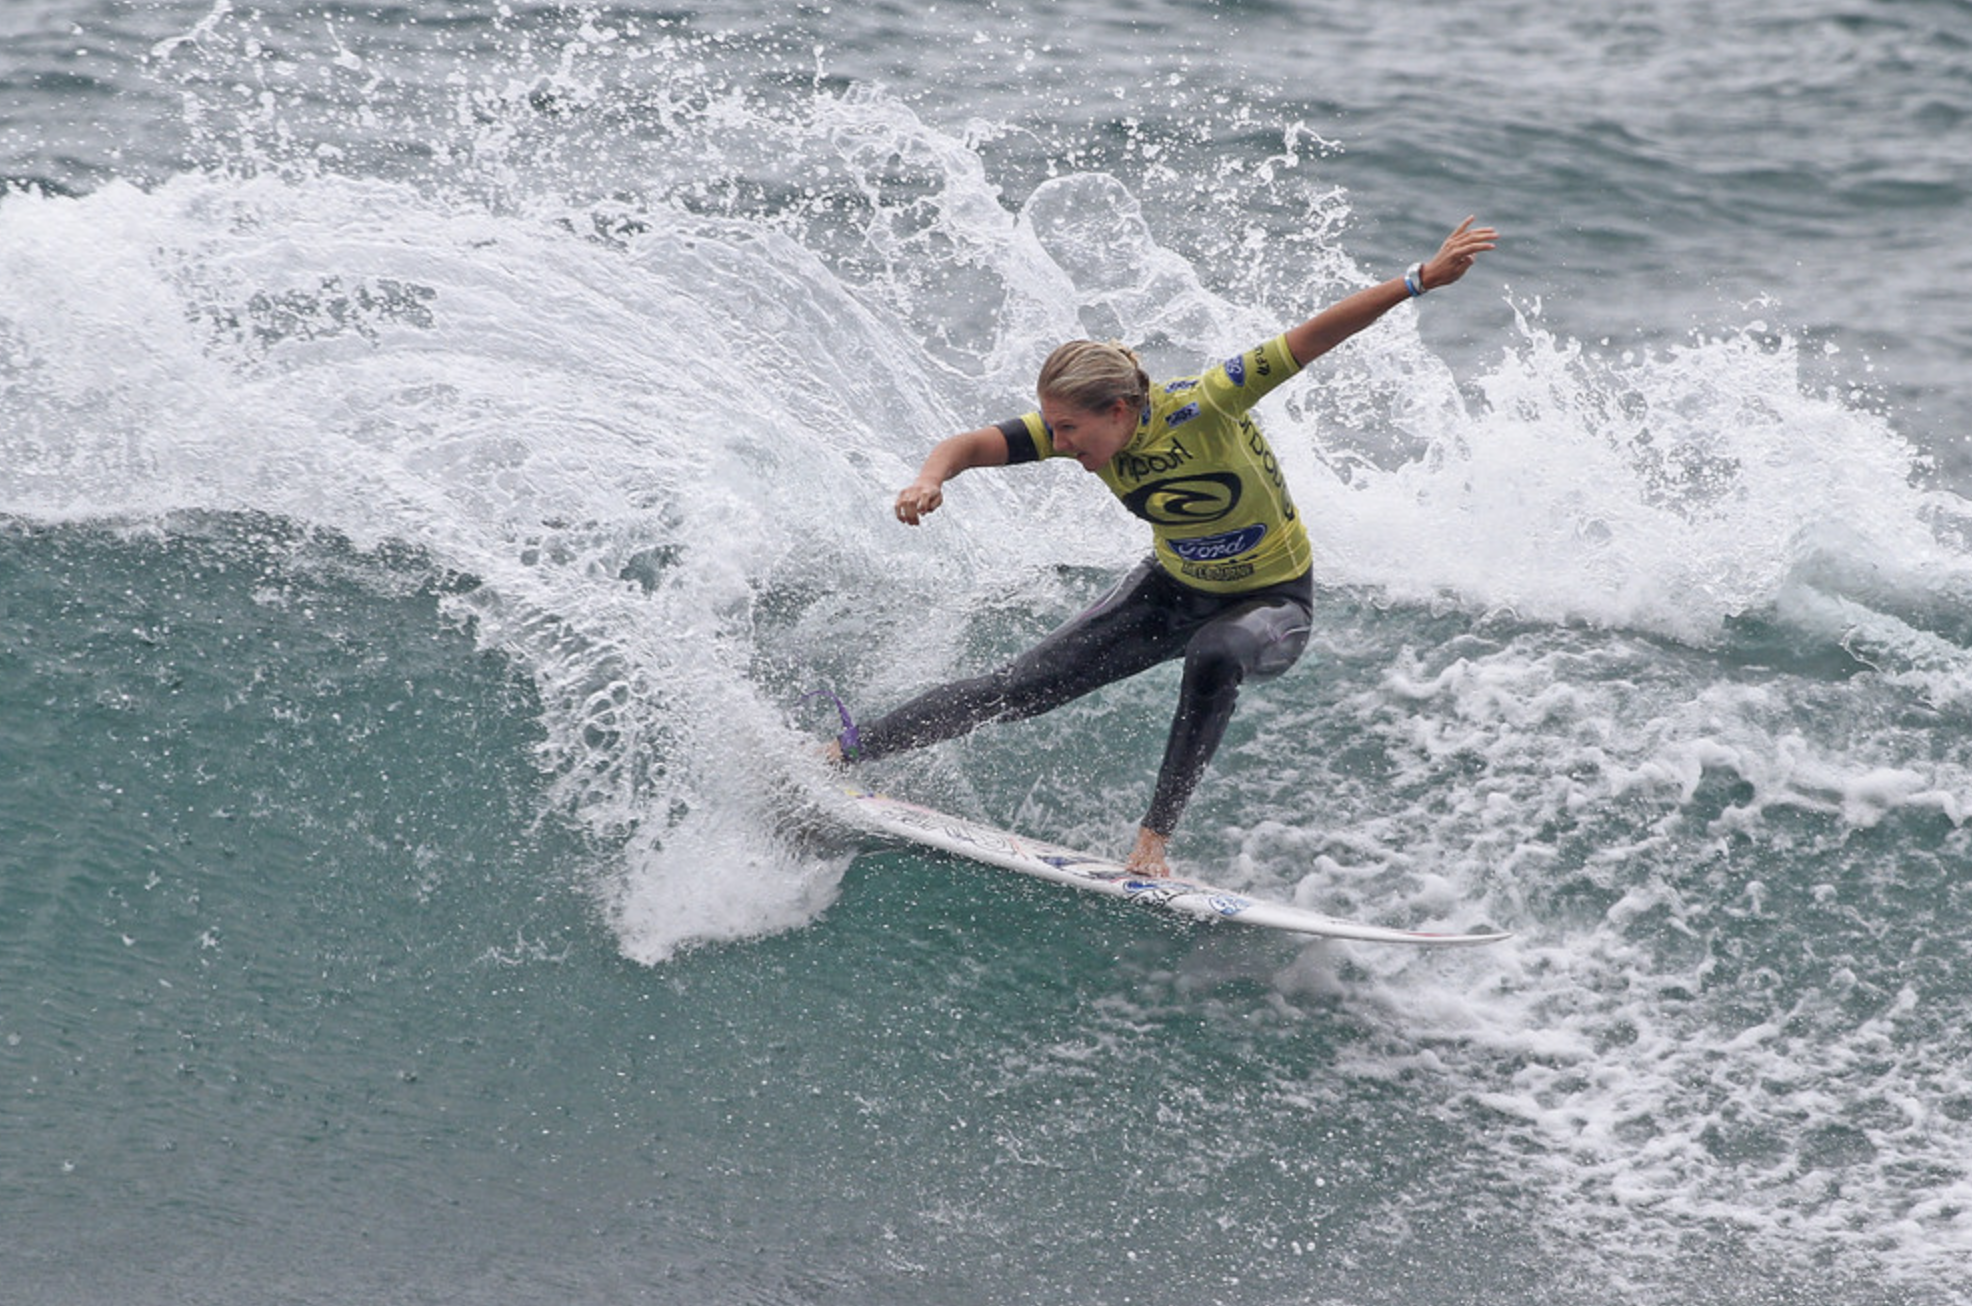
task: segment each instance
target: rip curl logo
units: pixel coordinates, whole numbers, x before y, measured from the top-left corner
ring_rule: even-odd
[[[1140,518],[1157,525],[1174,526],[1206,525],[1223,519],[1235,509],[1241,498],[1242,484],[1239,476],[1232,473],[1217,472],[1157,481],[1141,486],[1123,499],[1126,508]]]
[[[1213,562],[1235,557],[1256,548],[1268,531],[1264,524],[1255,524],[1239,530],[1196,539],[1171,541],[1171,548],[1182,558],[1191,562]]]
[[[1200,412],[1200,405],[1194,401],[1168,414],[1164,420],[1167,428],[1175,427],[1196,418]]]
[[[1233,385],[1244,387],[1246,380],[1245,358],[1239,354],[1227,359],[1223,365],[1225,373]]]

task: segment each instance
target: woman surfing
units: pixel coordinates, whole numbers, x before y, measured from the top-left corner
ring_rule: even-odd
[[[1385,282],[1356,292],[1273,338],[1202,371],[1153,385],[1133,352],[1115,342],[1071,341],[1050,353],[1037,379],[1038,410],[941,439],[894,502],[897,521],[914,526],[942,506],[944,484],[964,471],[1066,457],[1078,461],[1152,529],[1153,551],[1100,600],[1015,659],[990,673],[932,688],[884,715],[846,730],[827,750],[832,761],[859,763],[955,737],[987,722],[1029,718],[1170,659],[1185,659],[1179,698],[1151,799],[1126,865],[1141,875],[1168,876],[1168,839],[1226,731],[1241,685],[1277,676],[1297,661],[1309,637],[1313,602],[1312,549],[1272,449],[1248,411],[1261,398],[1401,303],[1460,281],[1480,253],[1494,249],[1498,232],[1466,218],[1430,257]]]

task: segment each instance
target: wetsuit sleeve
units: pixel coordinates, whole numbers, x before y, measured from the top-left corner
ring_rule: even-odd
[[[1262,398],[1301,370],[1288,347],[1284,333],[1205,371],[1200,379],[1207,401],[1224,412],[1243,413]]]
[[[1038,411],[998,423],[997,428],[1007,439],[1010,465],[1041,460],[1055,456],[1050,434]]]

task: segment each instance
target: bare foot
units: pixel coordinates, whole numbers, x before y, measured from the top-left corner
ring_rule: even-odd
[[[1134,873],[1151,878],[1166,878],[1173,874],[1166,855],[1169,837],[1141,827],[1134,847],[1124,864],[1126,869]]]

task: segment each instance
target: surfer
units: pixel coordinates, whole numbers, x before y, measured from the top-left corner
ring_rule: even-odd
[[[1307,365],[1410,299],[1458,281],[1498,236],[1468,216],[1430,257],[1396,277],[1355,293],[1258,346],[1198,373],[1153,385],[1133,352],[1119,344],[1080,340],[1061,345],[1046,359],[1037,381],[1038,411],[942,439],[895,501],[896,520],[913,527],[941,506],[943,484],[964,471],[1068,456],[1095,475],[1153,531],[1154,552],[1092,606],[997,671],[931,689],[882,716],[847,730],[827,751],[835,762],[861,762],[955,737],[983,723],[1027,718],[1168,660],[1185,658],[1179,698],[1153,794],[1126,865],[1144,875],[1168,875],[1168,839],[1226,730],[1241,684],[1279,675],[1298,659],[1309,637],[1313,602],[1312,547],[1270,446],[1248,412],[1256,402]]]

